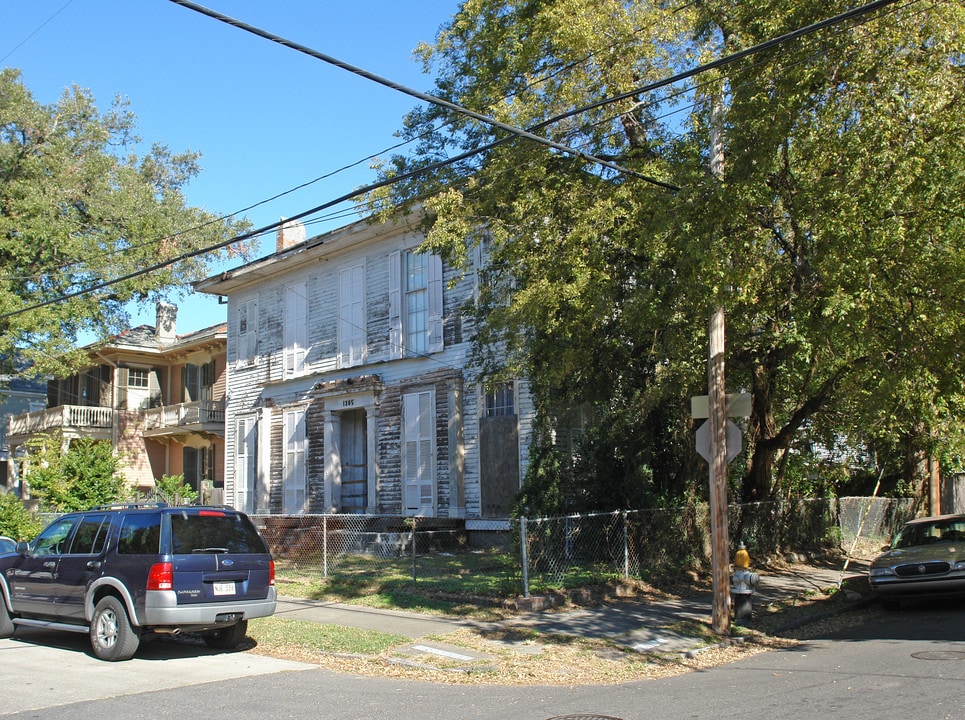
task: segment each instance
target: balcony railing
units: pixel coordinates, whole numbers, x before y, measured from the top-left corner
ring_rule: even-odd
[[[20,436],[46,432],[58,429],[72,429],[80,431],[110,429],[113,424],[113,408],[66,405],[9,417],[8,436]]]
[[[225,420],[225,406],[224,401],[196,401],[192,402],[149,409],[145,411],[145,430],[149,431],[154,430],[183,428],[194,425],[209,425],[216,424],[223,425]]]

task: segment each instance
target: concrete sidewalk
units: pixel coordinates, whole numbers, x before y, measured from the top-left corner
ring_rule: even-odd
[[[388,632],[417,640],[431,635],[439,636],[463,628],[491,630],[529,629],[542,633],[566,635],[610,641],[640,652],[685,652],[700,644],[699,639],[675,632],[670,626],[683,621],[708,622],[712,619],[713,595],[707,591],[685,597],[670,596],[658,601],[622,600],[594,606],[563,610],[521,613],[497,622],[481,622],[465,619],[285,597],[280,598],[276,612],[277,617]],[[824,590],[848,585],[848,579],[860,579],[867,574],[866,564],[852,561],[846,573],[839,567],[818,564],[794,565],[777,571],[759,570],[761,581],[754,598],[755,609],[777,605]]]

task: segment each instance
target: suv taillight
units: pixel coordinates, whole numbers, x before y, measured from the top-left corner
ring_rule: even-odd
[[[270,560],[270,569],[269,582],[269,586],[275,586],[275,564],[273,560]]]
[[[169,590],[173,589],[173,565],[168,561],[163,563],[155,563],[150,569],[148,576],[146,589],[149,591],[156,590]]]

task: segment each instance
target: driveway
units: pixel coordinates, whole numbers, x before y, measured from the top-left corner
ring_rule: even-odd
[[[247,652],[218,652],[185,639],[171,640],[160,639],[144,643],[132,660],[116,663],[104,662],[93,657],[87,635],[49,631],[19,627],[12,638],[0,641],[0,660],[5,691],[0,715],[51,707],[84,701],[105,699],[157,690],[165,690],[237,678],[310,669],[315,666],[266,657]]]

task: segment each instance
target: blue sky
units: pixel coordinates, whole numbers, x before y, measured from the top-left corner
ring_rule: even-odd
[[[232,27],[165,0],[0,0],[4,26],[0,33],[0,66],[21,69],[24,83],[40,103],[52,103],[72,84],[91,90],[99,107],[106,110],[117,95],[127,98],[146,146],[158,141],[174,151],[201,151],[202,174],[185,191],[190,203],[221,214],[232,213],[375,154],[387,157],[404,114],[418,103],[414,99],[307,56]],[[420,41],[431,42],[458,7],[458,0],[354,0],[345,3],[320,0],[199,0],[200,4],[415,89],[431,93],[433,79],[423,74],[411,52]],[[357,167],[249,211],[245,214],[257,228],[320,204],[375,179],[367,161]],[[212,297],[193,295],[179,302],[178,333],[184,333],[224,321],[225,309]],[[132,308],[132,324],[154,324],[154,307]],[[310,225],[309,235],[353,221],[356,216],[344,216],[325,225]],[[258,256],[274,251],[274,236],[262,239]]]

